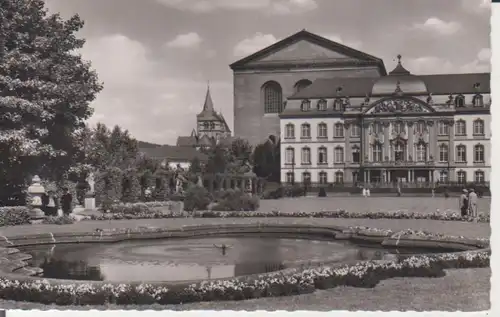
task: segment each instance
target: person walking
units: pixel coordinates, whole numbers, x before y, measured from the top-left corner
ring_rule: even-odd
[[[463,191],[459,198],[459,207],[461,212],[461,216],[464,217],[468,216],[469,204],[468,194],[469,194],[467,189],[463,189]]]
[[[69,215],[72,211],[72,201],[73,197],[72,196],[69,192],[68,188],[63,188],[63,194],[61,197],[61,204],[62,210],[64,215]]]
[[[478,198],[473,188],[469,190],[470,191],[468,199],[469,209],[470,214],[473,218],[475,223],[476,222],[477,222],[478,211],[477,208],[477,202]]]

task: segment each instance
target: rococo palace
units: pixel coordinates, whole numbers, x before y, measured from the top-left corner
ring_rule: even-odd
[[[490,73],[460,74],[416,75],[404,67],[404,58],[397,56],[397,64],[392,71],[386,72],[383,61],[375,57],[342,45],[303,30],[277,43],[231,65],[234,74],[235,116],[235,136],[245,137],[256,143],[271,134],[279,135],[281,142],[281,181],[291,183],[329,184],[334,183],[403,183],[426,184],[439,182],[480,183],[489,181],[490,169],[490,127],[491,119]]]

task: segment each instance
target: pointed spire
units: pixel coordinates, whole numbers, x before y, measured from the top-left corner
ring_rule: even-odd
[[[403,67],[401,61],[402,57],[401,54],[398,54],[397,57],[398,62],[396,68],[395,66],[394,70],[389,73],[389,75],[410,75],[410,72]]]
[[[210,84],[208,80],[207,87],[207,91],[205,100],[203,108],[203,112],[204,111],[214,112],[214,108],[213,103],[210,92]]]

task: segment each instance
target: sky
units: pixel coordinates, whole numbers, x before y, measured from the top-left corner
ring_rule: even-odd
[[[163,144],[175,144],[178,135],[188,135],[195,126],[196,116],[202,109],[208,81],[216,110],[223,112],[229,126],[233,127],[233,95],[231,63],[304,29],[383,59],[388,71],[394,68],[397,55],[401,53],[403,65],[414,74],[481,72],[490,72],[490,22],[491,8],[488,0],[205,0],[45,0],[50,13],[60,12],[64,18],[78,13],[86,23],[79,35],[88,40],[81,52],[84,59],[91,61],[105,87],[91,105],[95,110],[89,124],[100,122],[110,126],[118,125],[128,130],[136,139]]]

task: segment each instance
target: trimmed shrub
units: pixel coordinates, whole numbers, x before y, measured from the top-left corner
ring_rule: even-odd
[[[0,207],[0,226],[10,226],[21,225],[30,223],[30,219],[29,208],[25,206],[13,206],[11,207]]]
[[[212,208],[212,210],[217,211],[254,211],[259,208],[260,202],[258,196],[252,196],[243,192],[239,190],[228,190],[220,197],[222,197]]]
[[[51,216],[44,219],[43,222],[45,224],[56,224],[60,225],[71,224],[75,223],[75,219],[74,218],[67,215],[66,215],[59,217],[55,217]]]
[[[211,202],[212,198],[208,190],[202,187],[196,185],[192,185],[186,190],[184,198],[184,210],[189,211],[202,210],[206,210],[208,206]]]
[[[325,188],[321,187],[319,190],[318,195],[318,197],[326,197],[327,195],[326,196],[326,192]]]
[[[284,196],[289,197],[298,197],[305,196],[305,188],[299,185],[293,185],[293,186],[286,188],[285,191]]]
[[[141,185],[140,180],[137,174],[137,170],[133,169],[127,169],[124,173],[122,183],[122,201],[132,203],[138,202],[141,195]]]
[[[96,197],[100,203],[103,210],[108,210],[112,203],[121,201],[122,195],[122,186],[123,174],[120,169],[115,167],[111,167],[99,175],[96,184]]]
[[[283,186],[278,186],[280,187],[271,190],[267,190],[262,194],[261,199],[279,199],[284,197],[285,190]]]

